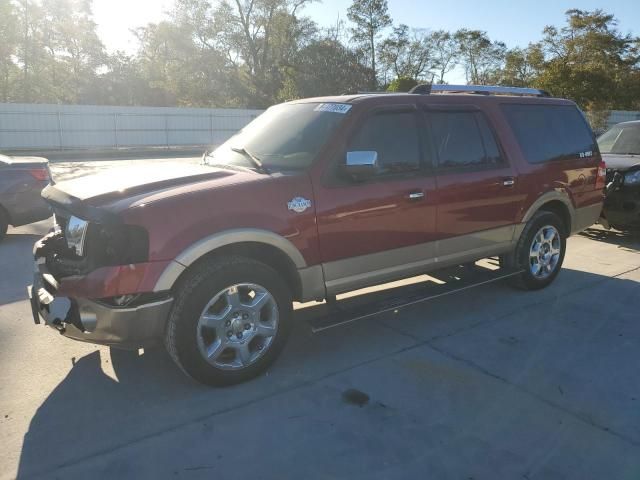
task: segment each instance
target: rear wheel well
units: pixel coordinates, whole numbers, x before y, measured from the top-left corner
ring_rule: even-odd
[[[541,211],[547,211],[556,214],[562,221],[565,228],[565,232],[564,233],[568,236],[571,232],[571,215],[569,210],[565,203],[559,200],[552,200],[542,205],[539,209]]]
[[[302,295],[302,290],[300,278],[295,265],[288,255],[278,248],[268,244],[257,242],[242,242],[223,246],[205,254],[188,267],[180,276],[174,285],[179,285],[185,274],[195,268],[202,263],[209,260],[213,257],[225,257],[234,255],[252,259],[263,263],[271,267],[282,276],[289,287],[294,300],[299,300]]]

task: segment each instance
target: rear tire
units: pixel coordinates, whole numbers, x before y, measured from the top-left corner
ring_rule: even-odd
[[[512,267],[524,270],[521,274],[514,277],[511,283],[518,288],[526,290],[536,290],[544,288],[551,284],[559,273],[563,263],[566,249],[567,228],[559,217],[554,213],[546,211],[537,211],[524,228],[513,254],[505,256],[505,263]]]
[[[268,265],[248,258],[233,256],[225,258],[212,258],[198,266],[180,283],[166,329],[165,344],[171,357],[185,373],[201,383],[216,386],[232,385],[253,378],[265,371],[279,355],[290,332],[292,320],[292,297],[288,286],[277,272]]]

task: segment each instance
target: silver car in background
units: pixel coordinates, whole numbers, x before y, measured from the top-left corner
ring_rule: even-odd
[[[46,202],[41,198],[41,190],[51,182],[51,176],[47,159],[37,157],[9,157],[0,154],[0,240],[5,236],[9,224],[15,227],[46,219],[51,216],[51,212]]]

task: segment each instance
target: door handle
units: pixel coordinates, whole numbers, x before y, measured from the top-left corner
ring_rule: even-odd
[[[418,200],[424,198],[425,195],[424,192],[420,191],[415,191],[417,192],[410,192],[408,195],[408,199],[411,200]]]
[[[515,179],[512,177],[508,177],[504,179],[503,178],[502,185],[505,186],[510,187],[515,185]]]

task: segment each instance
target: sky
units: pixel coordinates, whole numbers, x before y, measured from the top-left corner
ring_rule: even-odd
[[[621,32],[640,35],[640,0],[537,0],[533,2],[524,2],[517,0],[492,0],[481,2],[477,0],[435,1],[417,0],[388,0],[389,10],[395,24],[405,23],[411,27],[435,30],[442,29],[452,31],[462,28],[486,30],[492,39],[503,41],[509,47],[524,46],[541,38],[541,33],[545,25],[562,25],[565,19],[564,12],[572,7],[587,10],[601,8],[617,17]],[[94,16],[100,36],[109,51],[122,50],[132,53],[136,50],[136,44],[130,30],[148,23],[160,21],[167,10],[171,8],[172,0],[94,0]],[[346,19],[346,12],[351,0],[325,0],[308,5],[303,13],[323,26],[334,25],[338,18]],[[449,81],[460,81],[461,72],[456,72]]]
[[[571,8],[590,10],[601,8],[615,15],[619,21],[619,28],[624,32],[640,35],[640,0],[538,0],[526,3],[518,0],[494,0],[482,2],[476,0],[436,1],[388,0],[390,14],[396,24],[403,23],[416,28],[455,30],[465,28],[486,30],[491,38],[505,42],[509,47],[526,46],[529,42],[539,39],[545,24],[561,25],[564,21],[564,12]],[[102,39],[110,51],[120,49],[130,52],[135,51],[135,44],[129,30],[162,19],[164,12],[171,8],[172,0],[94,0],[94,16]],[[346,19],[346,10],[351,2],[347,0],[325,0],[306,7],[304,13],[323,26],[333,25],[338,18]]]

